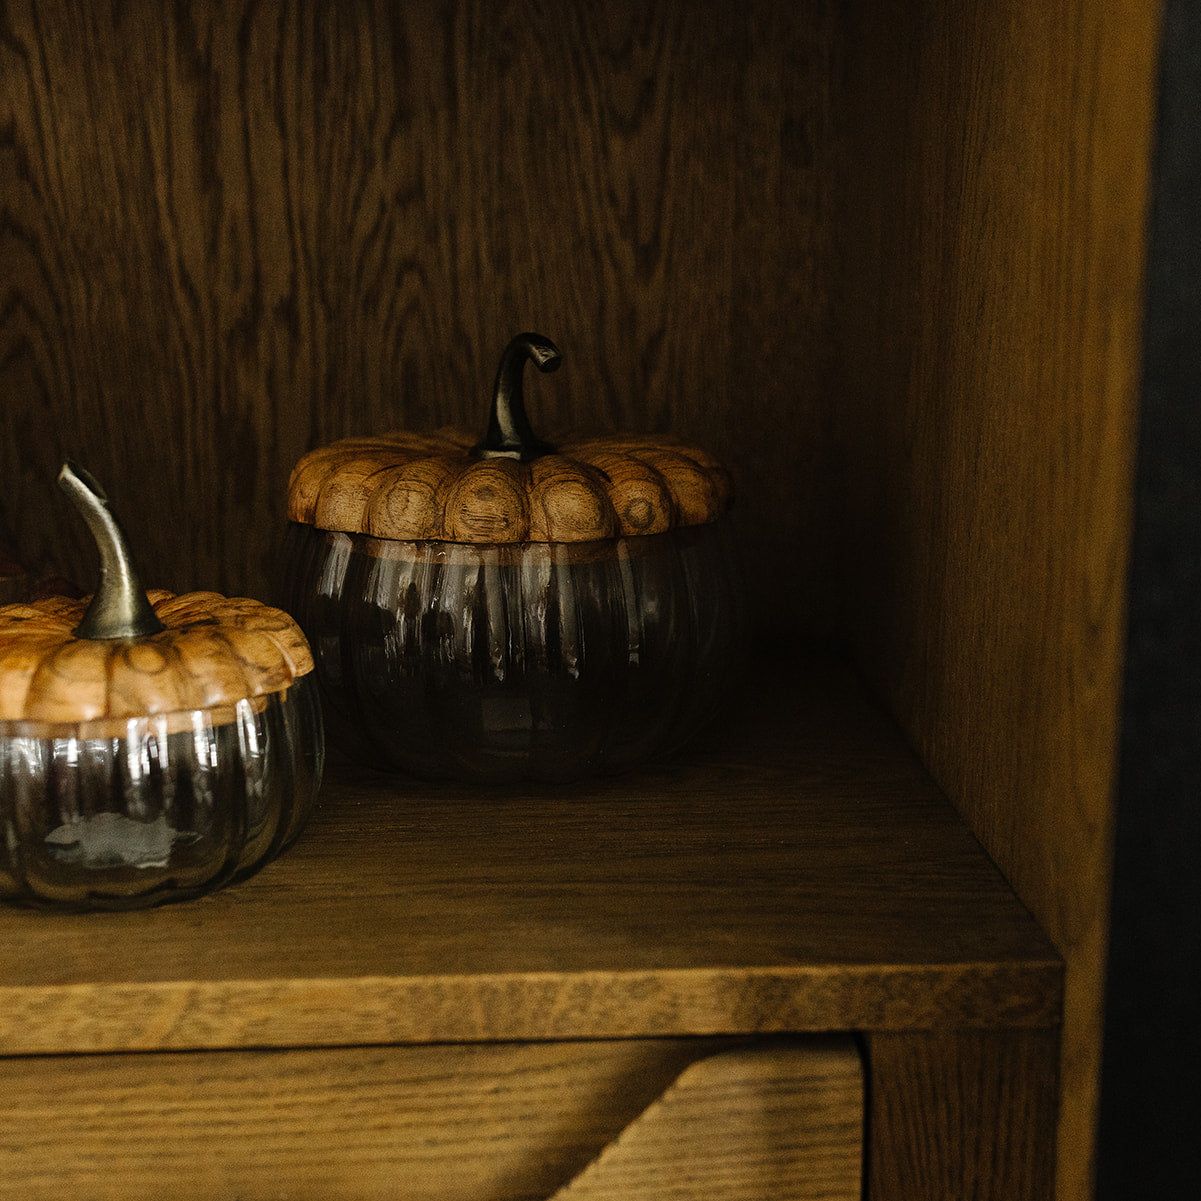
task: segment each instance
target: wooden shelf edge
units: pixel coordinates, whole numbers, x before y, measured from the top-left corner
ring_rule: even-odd
[[[0,988],[0,1055],[458,1042],[539,1041],[684,1036],[728,1036],[860,1030],[881,1032],[932,1029],[1048,1028],[1058,1025],[1063,965],[1050,961],[1006,964],[890,965],[749,969],[392,978],[382,977],[50,986],[31,997],[27,989]]]

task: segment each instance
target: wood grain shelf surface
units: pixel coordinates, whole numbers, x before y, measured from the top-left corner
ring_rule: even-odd
[[[200,901],[144,913],[64,916],[7,908],[0,912],[0,1054],[200,1048],[733,1034],[814,1030],[1045,1027],[1058,1022],[1062,967],[1052,947],[890,724],[845,668],[821,661],[749,685],[737,718],[680,759],[628,776],[573,785],[488,791],[410,781],[345,766],[331,771],[321,810],[295,848],[248,883]]]

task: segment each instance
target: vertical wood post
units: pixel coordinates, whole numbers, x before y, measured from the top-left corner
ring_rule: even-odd
[[[867,1041],[869,1082],[867,1152],[867,1201],[1049,1201],[1053,1197],[1059,1036],[1058,1030],[1016,1030],[1008,1031],[944,1031],[909,1034],[872,1034]]]

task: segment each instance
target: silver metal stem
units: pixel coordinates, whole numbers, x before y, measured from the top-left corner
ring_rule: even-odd
[[[100,578],[89,606],[74,634],[83,639],[100,640],[142,637],[160,632],[165,628],[155,614],[137,577],[122,529],[108,506],[108,499],[102,487],[86,470],[68,461],[62,467],[58,476],[58,484],[70,498],[84,519],[95,541],[100,557]]]

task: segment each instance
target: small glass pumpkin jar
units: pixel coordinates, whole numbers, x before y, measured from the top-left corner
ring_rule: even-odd
[[[591,773],[622,770],[678,747],[717,713],[743,656],[741,585],[722,518],[731,503],[731,477],[709,454],[664,438],[616,436],[549,446],[532,433],[522,397],[523,367],[531,359],[543,372],[558,368],[560,352],[540,334],[513,338],[501,359],[486,436],[480,442],[458,429],[351,438],[311,452],[298,463],[290,479],[285,605],[297,617],[313,648],[331,737],[371,763],[427,777],[489,782],[519,779],[565,780]]]
[[[303,635],[290,616],[257,601],[204,592],[181,595],[140,589],[123,537],[98,484],[81,469],[65,465],[59,479],[88,522],[101,554],[101,579],[91,603],[60,597],[0,607],[0,898],[47,908],[129,909],[197,896],[255,872],[296,838],[316,800],[323,766],[323,727],[312,676],[313,661]]]

